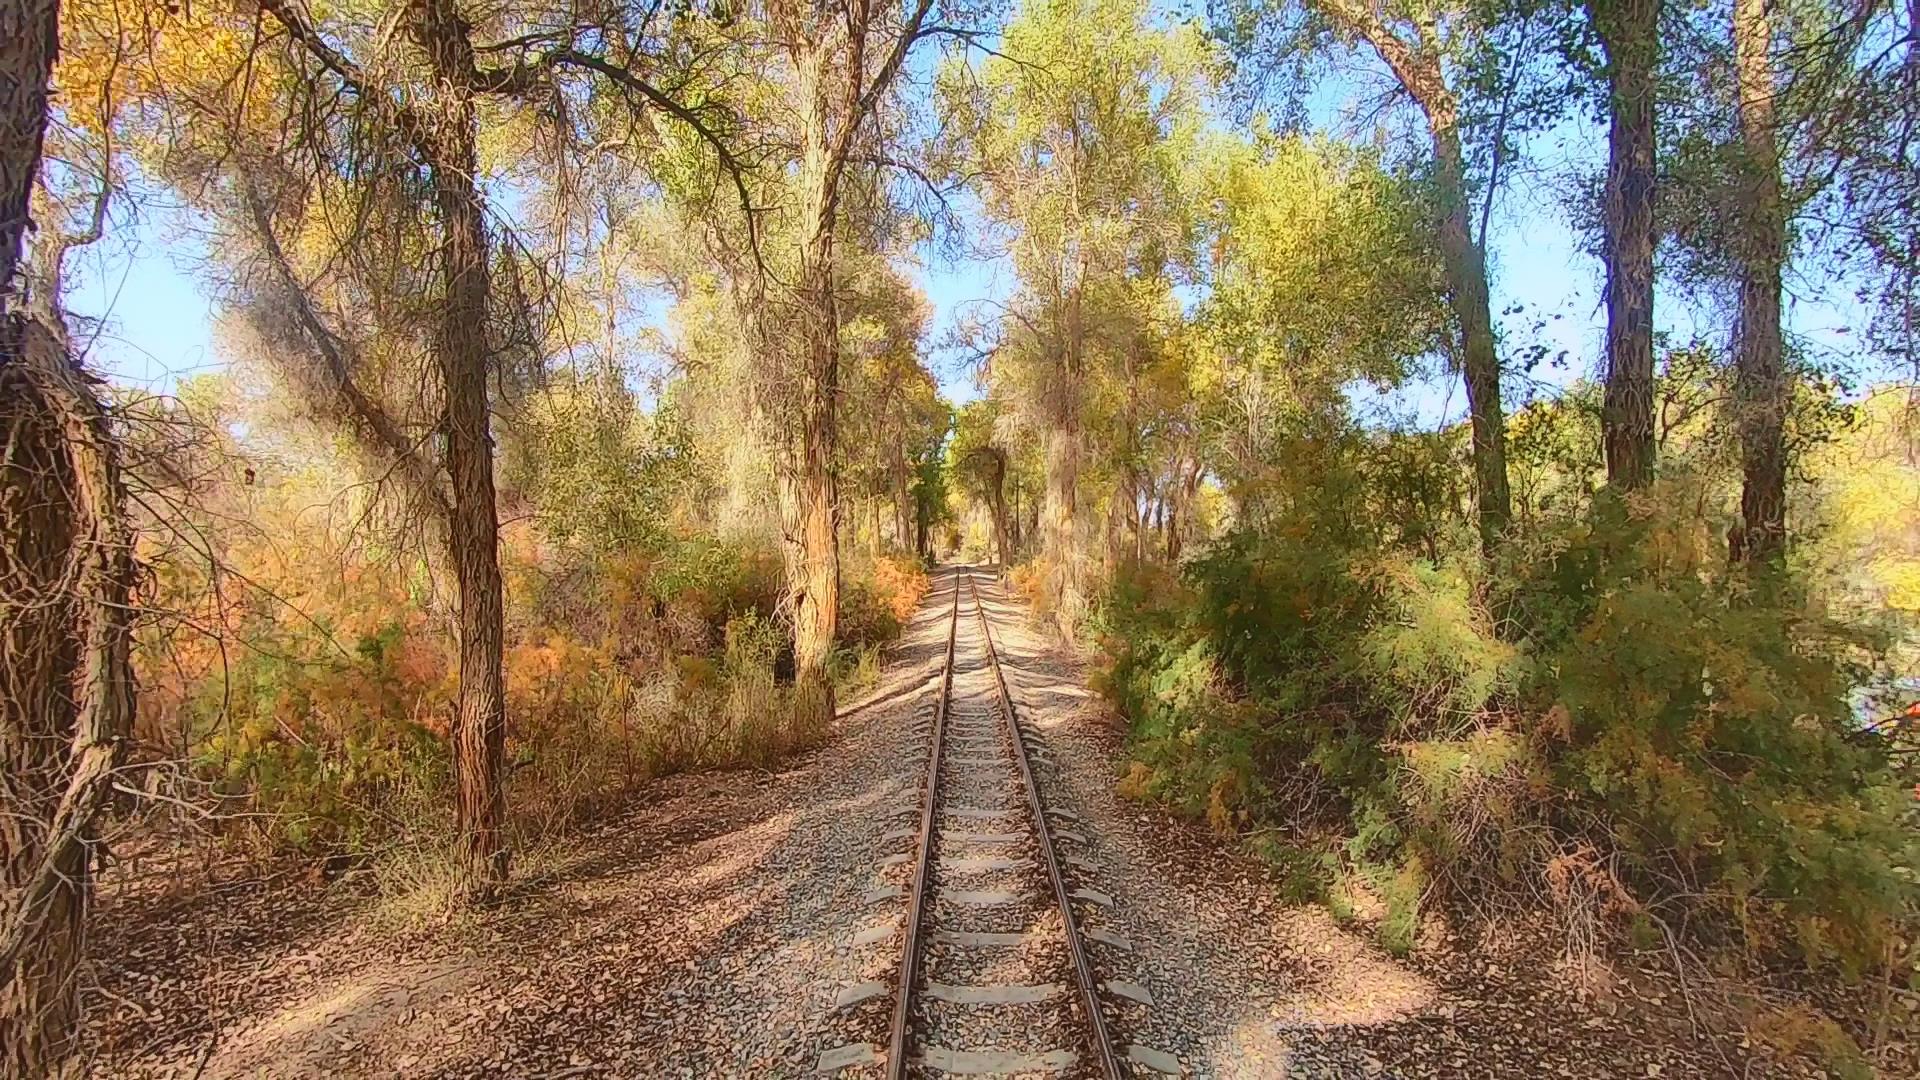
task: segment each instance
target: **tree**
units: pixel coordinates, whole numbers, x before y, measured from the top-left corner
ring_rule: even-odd
[[[0,1076],[78,1076],[79,987],[91,890],[93,821],[107,801],[134,705],[130,661],[133,555],[116,439],[92,383],[71,360],[65,326],[49,325],[10,309],[47,117],[47,87],[58,41],[57,5],[49,0],[0,6],[0,726],[0,987]]]
[[[788,65],[799,132],[794,198],[798,209],[790,229],[796,245],[792,288],[775,292],[760,282],[755,296],[776,301],[787,313],[785,332],[777,334],[764,320],[765,308],[755,305],[777,366],[763,385],[765,414],[779,418],[775,463],[787,581],[786,614],[793,628],[797,722],[823,729],[836,712],[828,666],[836,636],[839,584],[839,504],[835,471],[841,372],[835,248],[843,183],[866,131],[891,90],[910,49],[926,34],[933,0],[918,0],[904,11],[861,3],[806,4],[781,1],[770,5],[767,14],[776,49]]]
[[[58,0],[16,0],[0,8],[0,314],[13,292],[16,272],[30,224],[29,203],[39,166],[48,110],[48,86],[58,46]]]
[[[1643,487],[1652,480],[1655,454],[1652,412],[1654,352],[1653,346],[1655,149],[1655,73],[1659,55],[1660,0],[1589,0],[1588,12],[1605,51],[1609,125],[1609,154],[1603,201],[1603,259],[1606,269],[1607,336],[1603,434],[1609,484],[1622,491]]]
[[[998,411],[992,399],[980,399],[959,408],[948,453],[954,472],[967,492],[985,502],[991,519],[996,552],[1002,573],[1012,564],[1012,547],[1007,505],[1008,453],[994,441]]]
[[[1226,146],[1209,188],[1218,207],[1210,294],[1197,312],[1200,336],[1189,364],[1201,403],[1200,420],[1209,466],[1235,504],[1240,520],[1263,526],[1294,489],[1303,463],[1293,460],[1302,432],[1326,433],[1344,425],[1347,412],[1345,388],[1358,379],[1389,387],[1405,378],[1413,362],[1443,342],[1446,328],[1437,263],[1422,198],[1411,177],[1383,169],[1377,154],[1299,138],[1272,138]]]
[[[1745,214],[1739,242],[1739,313],[1736,328],[1735,388],[1742,448],[1742,528],[1734,553],[1752,561],[1766,562],[1780,556],[1785,542],[1786,466],[1784,427],[1792,387],[1784,371],[1781,319],[1782,268],[1786,257],[1786,226],[1775,124],[1775,83],[1771,0],[1734,0],[1733,25],[1739,125],[1745,153],[1740,172],[1745,180],[1739,203]]]
[[[1043,447],[1046,484],[1040,532],[1044,600],[1061,632],[1070,634],[1084,615],[1093,585],[1088,502],[1084,494],[1091,403],[1107,373],[1120,370],[1133,352],[1146,313],[1139,309],[1132,279],[1160,277],[1191,245],[1190,192],[1178,183],[1198,147],[1201,101],[1217,59],[1193,26],[1155,28],[1142,0],[1044,0],[1025,6],[1006,31],[1001,54],[972,69],[953,64],[942,74],[941,99],[951,121],[941,155],[948,172],[977,177],[986,215],[1007,237],[1021,286],[1000,322],[989,375],[1017,421],[1035,433]],[[1136,497],[1129,472],[1116,468],[1109,511]],[[1131,444],[1111,447],[1116,461],[1132,453]],[[1113,434],[1131,440],[1123,424]]]
[[[400,139],[423,171],[436,224],[437,318],[429,333],[443,404],[444,467],[448,482],[447,537],[459,598],[459,691],[453,732],[457,811],[466,879],[474,897],[485,900],[507,877],[510,858],[505,836],[504,751],[506,720],[503,607],[488,384],[494,347],[489,341],[489,246],[476,160],[476,89],[502,86],[505,75],[478,70],[468,25],[449,0],[424,0],[405,9],[404,32],[425,58],[427,81],[395,102],[381,100],[389,92],[282,0],[262,1],[294,46],[304,50],[334,86],[317,92],[347,95],[384,120],[382,137]]]
[[[440,400],[438,468],[445,474],[446,537],[459,593],[460,685],[453,736],[460,843],[469,891],[477,900],[489,897],[508,874],[504,791],[505,693],[502,665],[504,630],[489,384],[504,354],[538,347],[527,336],[525,303],[509,281],[503,289],[490,281],[493,265],[518,265],[489,234],[489,205],[478,153],[478,115],[482,102],[521,107],[559,123],[562,136],[576,134],[563,101],[604,92],[631,115],[656,108],[696,135],[739,185],[740,168],[710,122],[721,122],[710,109],[685,106],[647,80],[647,64],[670,50],[674,30],[658,31],[651,15],[636,26],[609,12],[565,10],[553,29],[508,37],[506,45],[474,44],[474,26],[452,0],[422,0],[402,6],[395,22],[414,52],[395,65],[393,35],[341,11],[338,26],[316,27],[284,0],[262,0],[287,40],[288,87],[297,113],[316,121],[279,149],[282,172],[298,177],[294,163],[312,159],[319,167],[299,199],[326,198],[337,183],[368,185],[405,217],[424,215],[434,272],[431,299],[427,324],[417,329],[432,360]],[[364,428],[378,436],[384,426],[365,406],[371,396],[348,392],[351,380],[335,377],[334,390]],[[311,345],[338,375],[332,331],[312,318],[301,320]],[[358,157],[369,145],[395,173],[418,173],[420,186],[396,185],[381,168],[362,171]],[[501,13],[492,22],[511,28],[525,13]],[[353,236],[341,248],[349,264],[362,237]],[[409,281],[388,265],[377,282]],[[404,460],[418,450],[393,444],[388,449]],[[412,465],[407,471],[430,475],[432,466]],[[378,64],[355,59],[356,48]]]
[[[1446,42],[1439,39],[1442,21],[1423,5],[1406,13],[1377,0],[1319,0],[1331,18],[1370,44],[1421,110],[1432,142],[1433,182],[1438,202],[1438,245],[1445,270],[1449,303],[1460,334],[1458,353],[1465,380],[1471,422],[1478,523],[1483,550],[1491,556],[1512,515],[1506,464],[1505,416],[1501,401],[1501,369],[1490,308],[1490,292],[1483,239],[1476,239],[1471,229],[1466,164],[1462,148],[1459,99],[1445,76]],[[1471,21],[1471,15],[1457,15],[1446,22]],[[1390,25],[1389,12],[1401,15]],[[1474,33],[1471,27],[1454,33]]]

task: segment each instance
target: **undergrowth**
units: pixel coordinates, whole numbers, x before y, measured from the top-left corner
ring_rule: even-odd
[[[142,736],[149,745],[174,747],[188,771],[206,785],[229,843],[266,858],[290,855],[333,869],[358,868],[404,917],[442,909],[439,897],[459,876],[452,857],[448,703],[457,687],[457,665],[448,625],[408,601],[420,571],[397,562],[368,560],[285,584],[303,590],[303,607],[258,603],[232,617],[240,650],[192,652],[173,642],[144,651]],[[819,742],[827,732],[797,726],[790,704],[791,634],[778,617],[780,562],[773,551],[700,537],[594,558],[556,575],[542,545],[525,533],[508,535],[507,764],[514,847],[530,849],[604,816],[650,779],[691,770],[767,766]],[[877,556],[850,565],[844,578],[840,648],[833,671],[844,695],[876,682],[882,658],[928,587],[924,569],[910,557]]]
[[[1330,530],[1324,514],[1234,532],[1180,569],[1131,566],[1118,572],[1094,626],[1106,662],[1096,683],[1129,722],[1134,764],[1122,787],[1133,796],[1164,800],[1226,832],[1244,834],[1279,867],[1291,893],[1321,896],[1340,915],[1363,893],[1374,901],[1376,932],[1390,950],[1412,948],[1423,904],[1445,901],[1476,907],[1549,902],[1575,942],[1651,920],[1766,956],[1787,955],[1856,972],[1894,962],[1904,979],[1919,859],[1911,784],[1898,775],[1889,739],[1861,734],[1848,697],[1883,641],[1831,618],[1788,576],[1732,568],[1699,499],[1670,486],[1624,506],[1606,499],[1490,563],[1469,556],[1438,563],[1359,534]]]

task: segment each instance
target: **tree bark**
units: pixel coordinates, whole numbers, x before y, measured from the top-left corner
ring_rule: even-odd
[[[1484,251],[1472,235],[1464,163],[1458,128],[1458,102],[1445,80],[1440,58],[1422,36],[1411,43],[1396,35],[1376,13],[1368,0],[1323,0],[1330,12],[1372,45],[1422,111],[1429,128],[1435,163],[1434,179],[1440,213],[1438,237],[1449,302],[1461,335],[1460,357],[1469,406],[1476,491],[1476,515],[1483,551],[1491,557],[1511,520],[1511,498],[1505,455],[1505,427],[1500,381],[1501,372],[1490,309],[1490,289]]]
[[[834,288],[834,230],[837,204],[830,140],[824,49],[815,48],[803,69],[802,243],[795,295],[799,386],[798,415],[786,433],[777,484],[783,529],[783,552],[787,583],[785,606],[792,624],[795,660],[795,724],[800,733],[825,732],[836,711],[829,667],[837,631],[839,564],[836,541],[838,511],[833,456],[836,447],[839,349],[837,305]]]
[[[1070,635],[1077,620],[1077,607],[1081,603],[1080,588],[1077,490],[1080,452],[1080,438],[1077,410],[1069,408],[1058,411],[1047,437],[1046,468],[1047,490],[1042,523],[1042,540],[1050,566],[1049,598],[1054,607],[1053,615],[1063,635]]]
[[[911,524],[913,517],[913,501],[907,477],[908,470],[904,449],[896,443],[892,451],[893,457],[891,468],[896,538],[898,546],[904,551],[910,548]]]
[[[130,663],[133,562],[117,446],[105,411],[65,349],[65,327],[41,325],[10,310],[47,118],[48,83],[58,44],[58,10],[53,0],[25,0],[0,5],[0,1077],[67,1077],[81,1074],[79,986],[91,894],[91,843],[95,817],[106,803],[134,710]]]
[[[48,86],[58,47],[58,0],[9,0],[0,6],[0,317],[8,311],[30,217],[31,192],[38,173],[48,108]]]
[[[1602,422],[1609,485],[1624,491],[1648,485],[1654,472],[1653,351],[1655,144],[1654,73],[1658,55],[1659,0],[1590,0],[1589,8],[1606,50],[1610,96],[1609,161],[1603,206],[1607,312],[1607,367]]]
[[[1492,557],[1511,521],[1511,499],[1505,453],[1505,425],[1500,382],[1501,368],[1495,345],[1484,251],[1471,235],[1460,143],[1451,115],[1434,132],[1436,170],[1443,210],[1439,239],[1451,306],[1461,331],[1462,365],[1470,414],[1478,528],[1484,554]]]
[[[17,316],[0,317],[0,569],[0,807],[0,1053],[0,1077],[78,1076],[79,970],[84,956],[94,818],[105,804],[133,713],[134,690],[130,667],[133,561],[117,448],[104,410],[53,330]]]
[[[1084,605],[1078,494],[1081,448],[1080,399],[1083,370],[1082,296],[1077,282],[1067,290],[1061,340],[1061,364],[1048,402],[1049,424],[1045,442],[1046,495],[1041,514],[1041,541],[1048,575],[1044,583],[1053,619],[1062,636],[1070,638],[1077,628]]]
[[[412,32],[441,77],[440,121],[432,136],[431,184],[442,232],[438,262],[444,295],[434,341],[443,382],[446,465],[453,498],[449,534],[459,595],[459,697],[453,733],[457,815],[468,885],[475,900],[487,901],[508,876],[510,855],[505,836],[504,749],[506,723],[503,666],[503,587],[498,561],[498,526],[488,392],[491,358],[488,337],[489,274],[483,198],[476,184],[475,109],[472,93],[458,73],[472,70],[475,61],[466,28],[450,0],[422,0]]]
[[[1003,578],[1011,562],[1011,551],[1006,494],[1007,459],[1004,452],[989,445],[978,451],[987,461],[986,492],[994,533],[1000,574]]]
[[[1785,545],[1786,464],[1784,424],[1791,387],[1784,370],[1781,319],[1782,270],[1785,254],[1785,228],[1776,137],[1769,0],[1735,0],[1733,20],[1740,126],[1744,152],[1740,227],[1735,236],[1740,267],[1740,305],[1736,336],[1735,393],[1742,450],[1742,527],[1732,547],[1734,558],[1763,563],[1780,557]]]

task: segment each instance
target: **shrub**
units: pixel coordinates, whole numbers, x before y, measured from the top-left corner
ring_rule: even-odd
[[[1786,578],[1728,567],[1709,499],[1671,488],[1669,479],[1631,508],[1602,497],[1587,514],[1488,565],[1473,557],[1442,565],[1379,552],[1286,519],[1225,538],[1174,577],[1163,570],[1128,568],[1116,576],[1095,624],[1106,661],[1096,685],[1129,720],[1134,765],[1124,785],[1131,795],[1163,799],[1219,828],[1284,832],[1275,850],[1325,850],[1316,830],[1338,822],[1345,860],[1386,902],[1389,945],[1409,945],[1421,895],[1505,882],[1519,895],[1551,895],[1570,921],[1684,906],[1690,926],[1718,927],[1758,948],[1785,944],[1810,960],[1877,963],[1913,908],[1920,855],[1911,821],[1913,796],[1898,783],[1880,739],[1857,732],[1847,696],[1875,642],[1831,620]]]
[[[1798,599],[1789,582],[1743,579],[1722,568],[1711,532],[1680,516],[1615,510],[1599,516],[1562,556],[1583,572],[1576,578],[1551,570],[1535,580],[1559,588],[1575,582],[1569,605],[1588,613],[1571,635],[1541,637],[1541,673],[1531,692],[1537,709],[1556,720],[1558,784],[1602,817],[1607,841],[1625,855],[1641,889],[1654,896],[1698,895],[1753,941],[1765,944],[1778,926],[1790,929],[1804,955],[1872,963],[1912,898],[1920,851],[1903,817],[1912,797],[1896,785],[1880,747],[1851,737],[1849,654],[1869,643]],[[1647,506],[1674,504],[1670,493]]]
[[[1385,558],[1361,570],[1362,577],[1375,589],[1379,600],[1376,621],[1358,638],[1356,658],[1377,703],[1394,717],[1400,730],[1458,730],[1469,724],[1497,697],[1513,691],[1520,671],[1518,649],[1495,636],[1492,617],[1477,595],[1465,569],[1459,564],[1438,567],[1424,560]]]
[[[904,555],[891,555],[875,558],[871,570],[872,590],[878,600],[890,611],[897,623],[904,624],[911,620],[930,584],[925,568],[918,559]]]

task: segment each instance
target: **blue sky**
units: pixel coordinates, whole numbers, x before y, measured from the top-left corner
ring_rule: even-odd
[[[1572,119],[1535,138],[1526,155],[1547,168],[1520,176],[1500,193],[1488,238],[1494,309],[1503,329],[1503,354],[1511,359],[1533,345],[1567,358],[1564,367],[1543,366],[1528,376],[1510,376],[1510,403],[1596,373],[1604,335],[1599,262],[1583,251],[1563,209],[1560,184],[1568,168],[1597,168],[1604,152],[1604,131],[1587,119]],[[207,260],[204,242],[179,213],[162,208],[147,210],[75,261],[68,307],[77,315],[105,319],[88,352],[93,365],[121,382],[164,394],[183,376],[219,369],[226,360],[214,340],[214,314],[200,270]],[[1007,297],[1014,284],[1005,265],[991,260],[945,260],[928,251],[923,257],[918,277],[936,312],[928,343],[930,361],[949,397],[957,401],[974,397],[972,369],[958,358],[934,348],[956,321],[983,300]],[[1825,297],[1790,296],[1787,311],[1789,330],[1817,346],[1845,355],[1850,347],[1847,326],[1861,317],[1842,288],[1827,288]],[[1427,425],[1454,422],[1466,412],[1458,378],[1437,377],[1411,385],[1375,403]],[[1657,322],[1679,343],[1694,337],[1724,341],[1728,321],[1708,298],[1682,296],[1663,284],[1656,303]],[[1351,103],[1377,90],[1377,73],[1331,76],[1314,95],[1313,111],[1320,124],[1339,129]]]

